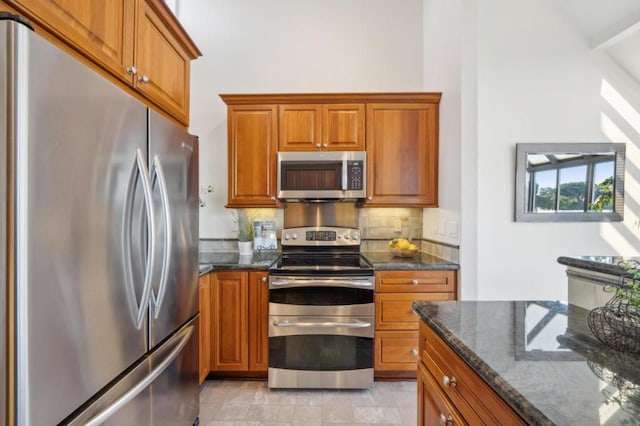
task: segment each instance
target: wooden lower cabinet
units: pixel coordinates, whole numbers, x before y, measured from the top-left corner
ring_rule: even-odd
[[[268,323],[268,273],[264,271],[249,272],[245,271],[220,271],[212,274],[210,298],[211,310],[211,325],[210,340],[211,359],[210,368],[212,372],[266,372],[268,367]]]
[[[447,424],[466,424],[525,425],[524,421],[483,381],[426,323],[420,321],[419,349],[420,359],[418,366],[418,425]]]
[[[200,313],[199,328],[199,383],[202,383],[208,375],[210,367],[210,346],[209,342],[210,326],[210,298],[209,294],[210,288],[210,273],[199,277],[199,309]]]
[[[467,424],[452,404],[448,400],[440,390],[435,380],[422,364],[418,364],[417,381],[418,405],[418,425],[423,426],[447,425],[450,426]]]
[[[456,271],[444,270],[432,270],[430,271],[380,271],[376,273],[375,318],[376,325],[375,338],[374,371],[377,377],[391,378],[396,377],[401,378],[416,377],[416,367],[418,359],[418,337],[419,317],[413,312],[412,305],[415,300],[432,301],[454,300],[456,288]]]

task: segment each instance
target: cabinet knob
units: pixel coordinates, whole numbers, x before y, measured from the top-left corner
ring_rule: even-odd
[[[126,72],[130,75],[136,75],[137,73],[137,68],[134,66],[130,66],[126,68]]]
[[[271,200],[274,201],[276,201],[276,197],[275,196],[271,196]]]
[[[267,277],[262,277],[261,280],[264,284],[265,283],[267,282]]]
[[[414,356],[418,356],[418,350],[417,348],[413,348],[411,351],[411,354]]]
[[[418,285],[418,280],[416,279],[412,279],[411,282],[412,285]]]
[[[449,377],[445,375],[442,380],[443,385],[446,387],[456,388],[457,384],[456,378],[453,375],[450,379]]]
[[[148,84],[150,80],[148,76],[144,75],[143,75],[138,78],[138,79],[141,83],[146,84]]]
[[[321,147],[321,145],[320,144],[316,144],[316,146],[319,150]]]
[[[372,196],[368,196],[367,199],[367,200],[371,201],[372,200]]]
[[[440,425],[445,426],[453,425],[454,424],[453,419],[451,415],[445,416],[445,415],[441,413],[439,417],[439,421]]]
[[[326,148],[329,146],[327,145],[329,144],[325,143],[321,145],[324,147],[322,148]]]

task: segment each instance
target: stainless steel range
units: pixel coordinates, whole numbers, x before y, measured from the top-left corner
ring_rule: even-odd
[[[360,234],[358,228],[337,226],[338,222],[349,224],[354,222],[349,219],[354,213],[333,215],[344,208],[326,204],[316,205],[301,205],[285,212],[285,227],[282,233],[282,257],[270,268],[269,287],[269,358],[268,385],[273,388],[367,388],[373,386],[374,328],[374,273],[372,265],[360,254]],[[299,225],[306,217],[313,217],[315,221],[330,223],[323,225],[286,227],[287,223]],[[287,220],[294,213],[296,220]],[[352,205],[345,210],[356,209]]]

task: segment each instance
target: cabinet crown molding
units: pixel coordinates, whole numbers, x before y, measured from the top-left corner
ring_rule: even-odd
[[[322,103],[366,103],[379,102],[408,103],[430,103],[439,104],[442,94],[441,92],[390,92],[386,93],[312,93],[308,94],[298,93],[266,94],[219,94],[220,98],[228,105],[257,104],[265,104]]]

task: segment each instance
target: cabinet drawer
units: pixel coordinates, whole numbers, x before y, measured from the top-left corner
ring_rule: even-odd
[[[454,300],[454,293],[414,293],[410,294],[404,293],[387,293],[385,294],[376,294],[375,301],[376,310],[375,314],[377,330],[418,330],[419,318],[413,311],[412,305],[414,301],[433,301]]]
[[[404,331],[400,332],[396,331],[376,331],[375,336],[375,370],[380,371],[386,371],[390,370],[397,371],[416,371],[416,367],[418,359],[418,331]]]
[[[455,294],[456,288],[456,271],[443,271],[436,270],[432,271],[421,271],[417,272],[397,271],[384,271],[376,273],[376,292],[409,292],[413,293],[420,292],[450,292]]]
[[[447,345],[441,340],[429,326],[421,321],[420,326],[420,358],[422,362],[437,381],[440,388],[454,404],[465,419],[470,420],[477,416],[482,424],[504,424],[515,425],[524,423],[502,399]]]

